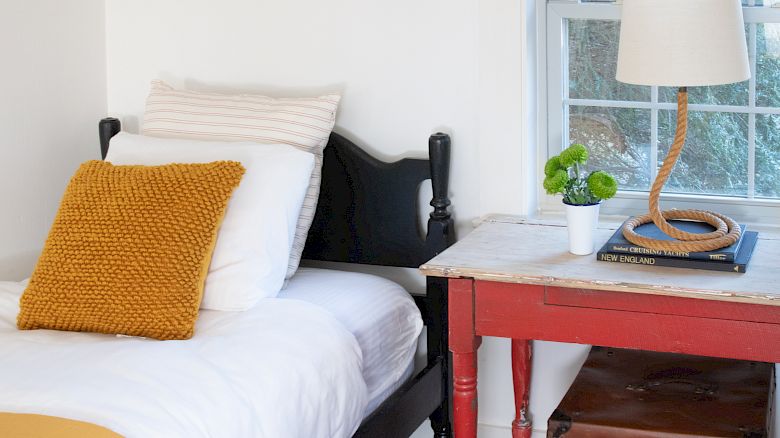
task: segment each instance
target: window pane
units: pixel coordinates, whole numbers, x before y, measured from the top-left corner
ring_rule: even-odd
[[[688,118],[688,129],[686,142],[679,159],[664,189],[668,192],[713,194],[718,195],[747,196],[748,114],[713,112],[702,112],[690,111]],[[659,168],[667,154],[675,133],[676,125],[676,111],[660,110],[659,115]]]
[[[650,101],[650,87],[625,84],[619,82],[615,79],[617,60],[619,33],[619,21],[611,20],[581,20],[569,19],[568,23],[569,77],[569,97],[583,99]]]
[[[756,115],[756,165],[755,188],[756,196],[763,197],[771,197],[776,198],[780,197],[780,115]]]
[[[756,79],[756,106],[780,106],[780,24],[776,23],[757,24],[756,39],[756,62],[757,66]]]
[[[604,170],[615,176],[619,183],[621,190],[649,190],[649,180],[650,110],[614,108],[570,107],[569,128],[569,135],[571,143],[581,143],[590,150],[589,170]]]
[[[743,82],[725,85],[700,87],[692,87],[688,88],[688,98],[690,104],[734,105],[737,106],[747,106],[749,102],[749,81],[743,81]],[[673,87],[659,87],[659,102],[677,103],[677,93],[678,89]]]

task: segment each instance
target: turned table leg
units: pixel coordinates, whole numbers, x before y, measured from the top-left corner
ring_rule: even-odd
[[[453,426],[455,438],[475,438],[477,433],[477,350],[480,340],[475,336],[474,319],[474,304],[473,281],[469,279],[450,279],[449,286],[449,348],[452,354],[453,390]]]
[[[512,364],[512,368],[516,414],[515,418],[512,424],[512,434],[513,438],[531,438],[532,426],[528,411],[531,376],[532,345],[530,340],[512,339],[511,344]]]
[[[476,362],[477,358],[476,352],[471,353],[453,353],[453,401],[454,427],[455,437],[460,438],[469,438],[477,436],[477,414],[478,410],[477,399],[477,371]]]

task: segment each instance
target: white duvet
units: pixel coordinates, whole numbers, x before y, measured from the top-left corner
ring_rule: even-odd
[[[312,304],[296,300],[267,299],[247,312],[202,311],[197,323],[195,336],[189,341],[161,341],[105,335],[63,332],[45,330],[19,331],[15,326],[19,298],[25,283],[0,282],[0,412],[35,413],[86,421],[103,426],[128,437],[348,437],[358,428],[367,402],[367,389],[361,374],[362,355],[355,338],[328,312]]]

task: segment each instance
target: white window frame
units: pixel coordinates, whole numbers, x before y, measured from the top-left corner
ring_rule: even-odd
[[[547,116],[540,117],[538,126],[539,144],[537,175],[543,175],[543,165],[548,157],[557,154],[568,141],[568,104],[646,109],[651,109],[651,161],[658,156],[658,110],[676,110],[676,103],[658,102],[658,87],[651,87],[651,102],[604,101],[568,98],[568,73],[565,69],[567,19],[595,19],[618,20],[620,16],[620,5],[615,3],[581,3],[577,0],[537,0],[537,40],[539,44],[538,57],[539,113]],[[754,198],[755,174],[755,114],[780,114],[780,108],[759,108],[755,106],[756,86],[755,78],[752,74],[749,83],[749,101],[747,107],[719,105],[690,104],[689,109],[695,111],[724,111],[749,114],[748,151],[748,197],[738,197],[665,193],[661,196],[663,208],[687,208],[710,209],[732,216],[737,220],[755,223],[777,224],[780,220],[780,200]],[[602,215],[634,215],[646,212],[648,193],[635,191],[619,191],[616,197],[602,204]],[[743,7],[745,23],[780,23],[780,9],[775,7]],[[547,195],[539,183],[539,210],[544,213],[564,211],[559,198]],[[756,25],[749,27],[749,50],[751,71],[755,72],[756,36]],[[656,168],[651,166],[650,182],[655,178]]]

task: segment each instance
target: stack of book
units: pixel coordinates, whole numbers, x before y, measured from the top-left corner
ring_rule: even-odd
[[[747,231],[745,224],[740,226],[742,231],[740,240],[728,247],[713,251],[703,252],[686,252],[655,250],[633,244],[623,237],[621,226],[597,253],[598,260],[612,262],[699,269],[745,273],[757,241],[758,232]],[[670,220],[671,224],[680,229],[693,233],[707,233],[716,230],[710,224],[698,222],[675,220]],[[635,230],[638,234],[648,237],[665,240],[674,240],[659,229],[652,223],[639,226]]]

